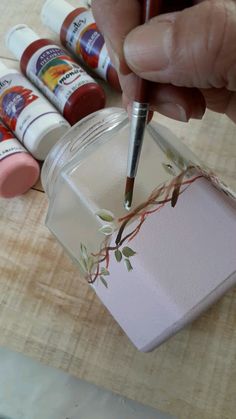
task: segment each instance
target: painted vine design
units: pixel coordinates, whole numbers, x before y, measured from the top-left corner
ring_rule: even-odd
[[[109,210],[102,210],[95,214],[100,218],[107,223],[101,227],[100,231],[105,235],[100,251],[96,254],[89,254],[85,245],[81,243],[80,250],[81,256],[79,262],[87,281],[92,285],[98,278],[108,288],[106,277],[110,276],[109,267],[110,257],[113,252],[118,263],[123,260],[128,271],[131,271],[133,268],[130,260],[136,253],[128,244],[137,236],[143,224],[147,218],[161,209],[165,205],[169,202],[173,208],[177,203],[179,196],[196,180],[204,176],[200,173],[193,175],[192,173],[195,168],[192,165],[185,169],[169,183],[154,189],[146,201],[139,205],[126,215],[118,219],[118,229],[114,245],[110,246],[111,237],[116,228],[114,215]],[[137,218],[137,223],[133,230],[126,234],[126,228],[130,222]]]

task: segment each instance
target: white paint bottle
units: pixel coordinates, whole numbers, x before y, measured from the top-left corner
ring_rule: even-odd
[[[0,116],[5,124],[36,159],[40,160],[44,160],[52,147],[65,133],[71,126],[48,101],[20,72],[14,69],[10,69],[0,61]]]

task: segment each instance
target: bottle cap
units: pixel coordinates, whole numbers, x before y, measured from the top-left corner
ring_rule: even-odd
[[[11,28],[7,33],[5,39],[5,43],[7,47],[15,57],[19,60],[21,59],[22,55],[28,46],[33,42],[41,38],[30,28],[26,25],[24,24],[20,24]]]
[[[39,177],[40,171],[38,162],[27,152],[20,152],[3,159],[0,163],[0,196],[6,198],[10,198],[24,194],[26,192],[35,184]]]
[[[8,68],[0,59],[0,72],[3,71],[9,70],[8,69]]]
[[[0,197],[10,198],[24,193],[34,185],[38,179],[40,170],[38,163],[17,140],[9,129],[5,125],[0,122],[0,145],[1,149],[0,168]]]
[[[60,34],[61,28],[66,18],[75,8],[64,0],[46,0],[46,1],[43,6],[41,13],[41,20],[43,24],[47,26],[53,31],[58,34]]]

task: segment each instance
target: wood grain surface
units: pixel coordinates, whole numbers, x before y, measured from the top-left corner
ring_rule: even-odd
[[[1,238],[0,259],[0,344],[9,348],[26,354],[44,363],[64,370],[74,375],[110,389],[120,394],[157,408],[183,419],[235,419],[236,404],[236,290],[229,292],[215,305],[190,326],[183,330],[151,354],[142,354],[137,351],[83,279],[81,279],[76,268],[44,225],[48,199],[38,186],[22,197],[10,200],[0,199],[0,234]],[[225,117],[208,112],[203,121],[192,121],[188,124],[181,124],[159,116],[154,117],[173,130],[203,160],[236,190],[236,127]],[[0,56],[6,58],[5,62],[10,66],[17,67],[4,45],[3,36],[11,25],[24,22],[31,25],[42,35],[47,36],[51,33],[44,29],[38,19],[43,0],[1,0],[0,5],[1,24],[0,43]],[[109,104],[120,103],[120,98],[108,91]],[[75,0],[71,1],[72,5],[81,4]]]

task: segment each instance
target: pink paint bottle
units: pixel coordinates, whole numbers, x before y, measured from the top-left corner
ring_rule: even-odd
[[[52,41],[48,39],[42,39],[30,28],[26,25],[21,24],[13,27],[8,33],[6,37],[6,44],[9,49],[20,62],[21,70],[31,81],[55,106],[63,115],[68,122],[73,125],[85,116],[98,110],[105,106],[105,95],[103,90],[95,80],[84,71],[68,54]]]
[[[23,194],[35,184],[39,176],[40,171],[39,169],[39,165],[8,129],[0,122],[0,196],[6,198],[11,198]]]
[[[83,63],[100,77],[105,80],[114,88],[119,91],[121,90],[117,73],[110,60],[103,36],[99,31],[96,24],[91,10],[83,7],[75,8],[67,2],[63,0],[47,0],[42,8],[41,17],[43,23],[60,36],[61,43],[77,57]]]

